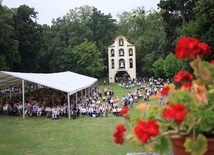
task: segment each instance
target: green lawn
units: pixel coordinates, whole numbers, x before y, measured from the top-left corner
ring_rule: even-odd
[[[110,116],[105,118],[80,118],[68,120],[67,118],[62,118],[58,120],[52,120],[44,117],[40,118],[33,117],[23,120],[22,117],[0,116],[0,122],[1,126],[0,131],[0,154],[5,155],[12,155],[10,154],[19,155],[57,155],[61,154],[66,155],[72,154],[73,155],[91,155],[95,154],[106,155],[117,155],[125,154],[129,152],[137,151],[129,145],[131,144],[126,144],[122,146],[118,146],[113,143],[112,135],[114,131],[115,126],[119,123],[123,123],[124,121],[122,117],[114,117]]]
[[[92,118],[86,117],[82,117],[75,119],[70,120],[66,117],[63,117],[58,120],[53,120],[44,116],[39,118],[35,117],[27,117],[24,121],[21,116],[6,116],[0,115],[0,154],[3,155],[124,155],[129,152],[139,152],[143,150],[135,148],[128,142],[121,146],[114,144],[112,136],[116,125],[120,123],[127,123],[122,117],[113,117],[111,113],[108,117]],[[116,85],[109,85],[107,86],[100,86],[101,90],[105,87],[115,90],[115,95],[120,97],[133,89],[125,89],[120,87]]]

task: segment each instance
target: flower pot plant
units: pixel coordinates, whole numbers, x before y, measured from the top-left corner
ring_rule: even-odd
[[[141,110],[138,112],[134,112],[125,105],[120,113],[128,120],[128,123],[118,125],[114,134],[113,135],[115,144],[123,144],[126,140],[138,146],[143,147],[145,151],[153,151],[162,154],[167,152],[172,149],[175,155],[177,154],[181,155],[185,154],[199,155],[210,154],[214,154],[214,152],[209,153],[210,144],[208,143],[210,138],[214,138],[214,61],[208,62],[203,59],[211,54],[211,49],[206,43],[200,42],[197,38],[187,37],[182,37],[178,39],[175,50],[176,57],[182,61],[185,60],[189,60],[189,64],[192,69],[192,73],[187,71],[181,70],[174,77],[174,84],[170,84],[164,85],[163,89],[160,92],[165,104],[160,106],[158,102],[153,104],[147,105],[143,103],[137,105],[136,109]],[[184,141],[181,145],[186,149],[181,153],[176,153],[177,150],[174,144],[176,140]]]

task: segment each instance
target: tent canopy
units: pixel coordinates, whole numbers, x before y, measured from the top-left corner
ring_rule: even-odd
[[[97,79],[83,75],[72,72],[66,71],[68,72],[50,73],[23,73],[15,72],[1,71],[0,74],[0,89],[21,85],[23,80],[27,81],[24,83],[34,83],[49,87],[58,90],[65,92],[71,95],[83,89],[87,88],[91,86],[97,82]]]

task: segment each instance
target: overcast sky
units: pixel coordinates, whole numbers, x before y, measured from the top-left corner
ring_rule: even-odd
[[[144,6],[146,11],[150,10],[151,9],[156,9],[157,11],[157,4],[158,4],[160,0],[3,0],[2,5],[5,5],[10,8],[17,8],[21,5],[25,4],[36,9],[34,10],[39,13],[38,16],[38,23],[51,25],[52,18],[53,19],[55,19],[59,17],[63,17],[70,9],[74,9],[75,7],[79,7],[85,5],[93,6],[97,8],[99,10],[106,15],[110,13],[114,19],[117,19],[117,13],[121,13],[124,11],[131,11],[136,8]]]

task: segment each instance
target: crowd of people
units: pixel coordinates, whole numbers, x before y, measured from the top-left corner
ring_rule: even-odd
[[[69,107],[67,99],[67,94],[62,92],[57,91],[53,89],[47,88],[41,88],[33,91],[29,91],[25,93],[25,107],[24,112],[23,109],[22,94],[18,93],[10,98],[11,97],[5,97],[1,98],[0,103],[0,112],[5,115],[18,116],[23,115],[23,112],[26,117],[32,117],[34,116],[39,117],[44,116],[48,118],[57,119],[61,117],[68,117],[69,113]],[[119,112],[122,107],[122,105],[119,98],[114,96],[114,90],[105,88],[103,93],[99,88],[93,88],[89,93],[82,96],[79,93],[77,99],[72,96],[70,100],[70,115],[72,118],[83,117],[106,117],[109,113],[113,111],[113,116],[119,116]]]
[[[145,101],[148,101],[151,95],[156,95],[162,88],[163,81],[160,79],[148,78],[149,85],[145,86],[143,81],[135,90],[123,95],[121,99],[117,96],[115,96],[114,90],[105,88],[103,93],[101,89],[95,87],[90,90],[87,94],[78,94],[78,98],[71,96],[70,101],[70,115],[72,118],[83,117],[106,117],[110,112],[115,116],[120,116],[120,111],[124,105],[131,107],[137,102],[141,99]],[[30,117],[34,116],[39,117],[44,116],[48,118],[57,119],[61,117],[68,117],[69,113],[69,107],[67,98],[67,94],[50,88],[44,88],[42,87],[32,91],[33,90],[29,88],[25,95],[25,109],[23,110],[22,96],[20,93],[16,93],[11,97],[2,97],[0,101],[0,112],[6,115],[17,116],[23,115],[23,111],[26,117]],[[140,82],[133,79],[133,83]]]

